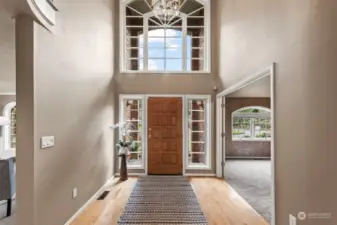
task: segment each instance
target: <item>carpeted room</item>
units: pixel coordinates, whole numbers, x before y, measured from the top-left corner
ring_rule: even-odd
[[[231,121],[225,125],[230,134],[226,141],[226,161],[224,171],[224,176],[229,185],[242,197],[262,216],[270,223],[272,218],[272,188],[271,165],[271,132],[270,97],[239,97],[246,96],[247,90],[241,90],[241,92],[231,96],[226,99],[226,121]],[[255,86],[264,86],[263,82],[267,82],[267,80],[255,84]]]

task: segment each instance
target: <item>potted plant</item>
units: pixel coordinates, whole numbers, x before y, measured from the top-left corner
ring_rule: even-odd
[[[132,143],[132,141],[128,141],[127,138],[128,134],[129,136],[129,131],[130,124],[129,124],[125,122],[120,122],[110,126],[113,129],[119,128],[122,139],[118,141],[117,145],[116,143],[116,148],[118,152],[119,155],[128,155],[130,147],[130,146]]]
[[[120,176],[120,180],[123,181],[127,180],[128,179],[127,170],[126,156],[130,157],[129,156],[129,151],[132,140],[127,140],[129,135],[129,130],[131,130],[133,126],[132,127],[132,123],[120,122],[109,127],[113,129],[119,128],[122,139],[118,141],[118,143],[116,145],[116,149],[118,152],[118,157],[121,157]]]

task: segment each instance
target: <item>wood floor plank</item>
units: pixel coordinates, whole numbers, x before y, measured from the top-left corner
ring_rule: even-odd
[[[111,185],[105,189],[110,191],[109,195],[103,200],[94,202],[85,209],[70,225],[113,225],[117,224],[117,222],[124,208],[130,194],[138,178],[129,178],[128,180],[123,182],[119,182],[116,178]]]
[[[195,191],[201,207],[210,225],[268,225],[269,223],[265,221],[263,217],[258,214],[255,210],[222,179],[210,178],[190,178],[190,182],[192,185]]]
[[[222,179],[210,178],[190,178],[190,181],[195,191],[203,211],[208,221],[209,225],[268,225],[268,223],[240,196]],[[95,201],[84,210],[70,225],[116,225],[119,218],[122,213],[128,198],[138,178],[129,178],[129,180],[120,183],[116,178],[112,185],[106,189],[111,191],[105,199],[101,201]]]

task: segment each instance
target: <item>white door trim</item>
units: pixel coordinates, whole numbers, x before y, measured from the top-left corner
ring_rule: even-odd
[[[271,137],[271,160],[272,192],[272,218],[271,225],[275,225],[275,136],[275,74],[275,69],[276,65],[274,62],[272,65],[267,67],[267,68],[246,77],[237,83],[233,85],[221,92],[217,94],[216,99],[216,122],[217,120],[216,127],[217,132],[216,137],[217,140],[216,145],[216,155],[217,153],[216,162],[216,173],[217,177],[222,177],[223,170],[221,164],[225,157],[225,145],[222,139],[221,134],[224,130],[225,126],[225,120],[223,120],[223,115],[225,115],[225,106],[223,109],[220,105],[225,104],[225,97],[230,94],[265,77],[270,76],[270,88],[271,110]]]

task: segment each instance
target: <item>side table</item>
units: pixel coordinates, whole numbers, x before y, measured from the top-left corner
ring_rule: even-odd
[[[118,154],[117,156],[121,158],[120,174],[120,179],[118,180],[123,181],[124,181],[128,179],[127,166],[126,158],[130,155],[128,154]]]

